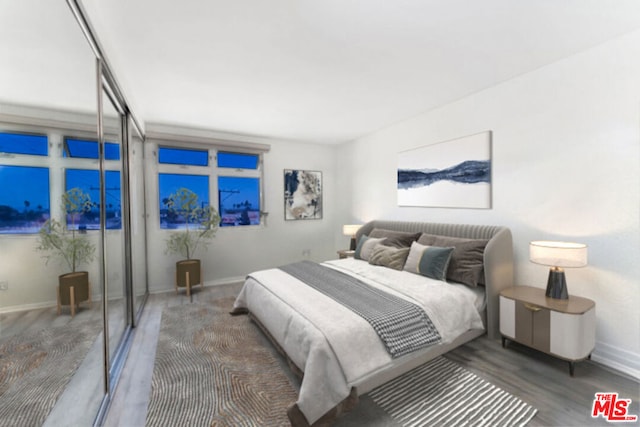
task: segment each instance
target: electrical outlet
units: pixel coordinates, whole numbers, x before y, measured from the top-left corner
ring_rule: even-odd
[[[309,258],[311,254],[311,250],[309,249],[304,249],[302,252],[303,257],[308,258]]]
[[[0,291],[8,291],[8,281],[0,281]]]

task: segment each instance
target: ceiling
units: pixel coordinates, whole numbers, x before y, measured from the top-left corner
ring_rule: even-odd
[[[418,0],[181,0],[81,0],[110,61],[139,119],[145,122],[158,122],[268,138],[332,144],[348,141],[464,97],[636,29],[640,28],[640,1],[636,0]],[[46,5],[50,0],[28,0]]]

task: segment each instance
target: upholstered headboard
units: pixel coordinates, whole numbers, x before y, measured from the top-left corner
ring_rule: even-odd
[[[376,220],[364,224],[357,232],[356,239],[363,235],[367,235],[375,228],[415,233],[420,232],[431,234],[453,237],[475,239],[488,239],[484,252],[485,285],[487,300],[486,320],[487,333],[490,339],[499,338],[499,293],[504,289],[513,285],[514,278],[513,265],[513,248],[511,232],[508,228],[500,226],[475,225],[393,221],[383,220]]]

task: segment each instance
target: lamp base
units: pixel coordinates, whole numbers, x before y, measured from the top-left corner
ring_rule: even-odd
[[[356,241],[355,237],[352,237],[350,241],[350,250],[355,250],[356,248]]]
[[[557,267],[552,267],[549,272],[548,281],[545,296],[556,299],[568,299],[569,296],[565,277],[564,270]]]

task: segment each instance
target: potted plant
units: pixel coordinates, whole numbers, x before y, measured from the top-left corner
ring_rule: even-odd
[[[39,239],[37,250],[45,253],[43,256],[47,264],[53,258],[57,258],[71,271],[59,276],[59,282],[57,292],[58,314],[60,314],[61,305],[71,305],[71,315],[75,316],[75,307],[81,302],[87,301],[91,302],[91,295],[89,283],[89,275],[87,271],[76,271],[79,266],[92,262],[95,258],[95,246],[84,233],[76,229],[76,225],[81,215],[90,211],[93,205],[89,195],[78,188],[73,188],[64,193],[62,197],[62,207],[65,219],[63,223],[51,218],[44,223],[39,232]],[[67,227],[67,218],[72,223]]]
[[[175,287],[177,292],[179,287],[186,287],[188,297],[191,293],[191,287],[198,284],[203,285],[200,259],[194,259],[193,257],[199,249],[207,249],[219,226],[220,217],[216,209],[210,206],[200,206],[197,194],[186,188],[181,188],[168,197],[164,202],[169,213],[173,218],[173,222],[181,224],[181,230],[172,232],[166,242],[166,253],[179,255],[184,258],[176,263],[176,278]]]

